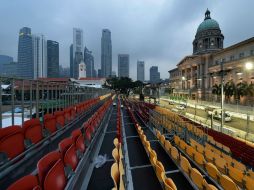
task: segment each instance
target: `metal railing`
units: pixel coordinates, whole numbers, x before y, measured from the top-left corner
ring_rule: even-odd
[[[37,80],[33,80],[16,78],[6,77],[0,76],[0,128],[5,127],[8,125],[22,124],[25,120],[33,118],[38,118],[42,119],[44,114],[48,113],[52,113],[57,110],[63,110],[63,109],[89,99],[94,98],[110,93],[109,89],[89,87],[81,87],[78,83],[71,81],[67,79],[63,80],[47,81],[50,79]]]

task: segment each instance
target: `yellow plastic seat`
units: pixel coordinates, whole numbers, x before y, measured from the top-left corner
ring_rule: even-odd
[[[203,177],[201,173],[195,168],[193,168],[192,167],[190,176],[193,182],[198,188],[199,190],[203,190]]]
[[[244,174],[242,171],[235,168],[231,166],[229,166],[228,169],[228,173],[230,178],[233,179],[234,182],[242,188],[243,188],[243,184]],[[253,185],[254,187],[254,184]]]
[[[172,158],[176,161],[179,161],[179,154],[178,150],[174,147],[172,147],[171,150],[171,154]]]
[[[176,134],[174,137],[174,141],[176,145],[179,145],[180,143],[180,136],[179,138]]]
[[[227,166],[226,161],[222,158],[215,158],[215,165],[221,173],[226,174],[226,170]]]
[[[196,151],[192,146],[188,146],[188,144],[186,148],[186,153],[187,153],[189,157],[193,159],[194,155],[194,154]]]
[[[245,165],[238,161],[234,159],[232,160],[233,166],[233,167],[238,169],[242,171],[246,171],[247,169]]]
[[[123,157],[123,154],[122,147],[121,143],[119,143],[119,151],[120,159],[124,158]]]
[[[206,180],[204,178],[203,185],[205,190],[217,190],[217,189],[214,185],[208,184]]]
[[[114,184],[114,188],[118,189],[116,188],[118,188],[119,179],[120,175],[118,167],[118,165],[119,164],[115,163],[111,166],[111,177],[113,180]]]
[[[232,157],[224,153],[221,154],[221,155],[223,159],[225,159],[227,163],[227,166],[231,166],[232,164],[232,159],[233,161]]]
[[[157,139],[160,139],[161,134],[159,130],[156,129],[156,135]]]
[[[171,178],[169,178],[165,177],[164,179],[163,177],[163,181],[165,189],[166,190],[177,190],[177,188],[175,184]]]
[[[202,154],[198,152],[194,152],[194,161],[203,168],[204,168],[204,163],[205,165],[206,161],[203,155],[204,154]]]
[[[114,148],[112,152],[112,155],[116,163],[118,163],[120,158],[119,152],[117,148]]]
[[[171,143],[167,140],[165,140],[165,148],[168,153],[170,153],[171,147],[172,147]]]
[[[244,176],[244,179],[243,179],[245,186],[244,184],[245,188],[245,189],[250,190],[252,190],[254,186],[254,179],[252,179],[252,178],[248,176]]]
[[[119,171],[120,175],[124,175],[125,174],[122,160],[120,158],[119,165]]]
[[[114,146],[118,149],[119,149],[119,142],[117,138],[116,137],[113,141]]]
[[[222,175],[220,179],[220,183],[224,190],[239,190],[239,189],[235,183],[234,183],[232,179],[231,179],[227,176],[226,175]]]
[[[157,161],[156,166],[155,164],[155,169],[157,177],[161,184],[163,182],[163,178],[166,178],[164,177],[165,175],[165,171],[163,165],[162,166],[161,162]]]
[[[219,181],[221,175],[219,171],[216,166],[209,162],[210,163],[206,163],[205,168],[209,176],[213,178],[214,180]]]
[[[202,154],[205,152],[205,149],[203,145],[198,144],[196,149],[197,149],[198,152]]]
[[[180,142],[179,146],[181,150],[186,151],[187,145],[185,142],[186,141],[180,140]]]
[[[181,155],[180,160],[180,165],[184,172],[188,175],[190,175],[191,167],[190,163],[189,163],[188,159]]]
[[[163,135],[161,135],[159,140],[160,140],[161,143],[164,147],[165,141],[165,136]]]
[[[217,142],[215,144],[218,148],[222,149],[223,147],[223,145],[221,143]]]
[[[205,158],[207,161],[208,162],[212,162],[213,164],[214,160],[214,152],[210,151],[212,150],[206,149],[204,155],[205,153]]]
[[[123,177],[124,176],[120,175],[120,183],[119,190],[125,190],[123,179]]]
[[[197,147],[197,143],[194,139],[190,139],[190,143],[193,148],[196,149]]]

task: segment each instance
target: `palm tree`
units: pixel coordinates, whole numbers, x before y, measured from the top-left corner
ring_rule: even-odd
[[[239,99],[240,101],[240,98],[247,95],[248,91],[248,85],[246,81],[245,81],[238,83],[236,86],[236,93],[235,93],[238,101]]]
[[[234,95],[235,94],[235,90],[236,88],[234,83],[233,80],[231,80],[227,82],[224,86],[225,100],[228,101],[228,99]]]

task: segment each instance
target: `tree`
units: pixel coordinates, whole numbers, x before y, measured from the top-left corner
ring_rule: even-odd
[[[226,100],[228,99],[235,94],[236,88],[234,83],[233,80],[231,80],[227,82],[224,86],[224,92]]]
[[[246,96],[248,92],[248,86],[247,82],[244,81],[239,83],[236,85],[236,95],[238,100],[239,100],[241,96]]]

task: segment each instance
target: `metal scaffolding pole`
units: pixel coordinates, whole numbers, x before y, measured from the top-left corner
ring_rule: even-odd
[[[33,98],[33,94],[32,90],[33,86],[33,82],[31,80],[30,82],[30,120],[32,117],[32,112],[33,102],[32,104]]]
[[[22,126],[24,122],[24,80],[22,80],[22,93],[21,97],[22,95],[21,99],[23,100],[21,100],[22,114]]]
[[[36,118],[39,118],[39,85],[37,80],[36,83]]]
[[[11,92],[11,101],[12,115],[12,125],[14,125],[14,108],[15,110],[14,103],[15,99],[14,98],[15,92],[14,91],[15,79],[12,79]]]

